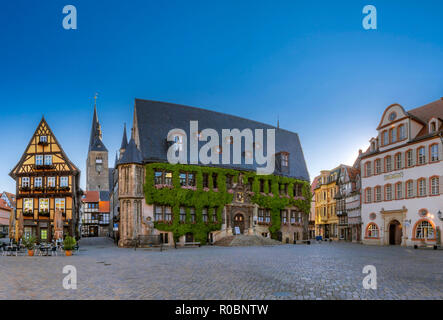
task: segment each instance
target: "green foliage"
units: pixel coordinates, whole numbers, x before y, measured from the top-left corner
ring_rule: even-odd
[[[190,165],[156,163],[146,165],[146,180],[144,188],[147,204],[167,205],[172,207],[173,218],[171,223],[154,222],[154,226],[159,230],[173,232],[175,241],[188,232],[193,234],[196,241],[206,244],[207,234],[212,231],[220,230],[221,226],[223,207],[232,202],[233,196],[226,188],[226,175],[232,175],[234,183],[238,181],[240,171],[228,169]],[[244,178],[243,183],[247,184],[250,178],[252,179],[252,189],[251,200],[260,206],[271,210],[271,224],[269,229],[274,239],[281,226],[280,210],[288,206],[296,206],[301,211],[309,214],[311,198],[309,183],[303,180],[271,175],[258,175],[254,172],[242,172]],[[172,184],[174,188],[167,188],[157,189],[154,184],[154,176],[155,170],[164,170],[173,173]],[[195,173],[196,185],[196,190],[183,189],[180,185],[179,172],[190,172]],[[217,222],[203,222],[202,211],[203,207],[208,207],[211,214],[212,208],[216,208]],[[294,199],[293,194],[293,187],[295,183],[302,185],[302,194],[305,199]],[[279,195],[279,184],[288,184],[288,197]],[[186,207],[186,219],[184,223],[180,222],[180,206]],[[208,173],[208,182],[209,188],[205,191],[203,187],[203,173]],[[191,222],[189,207],[194,207],[196,214],[196,222]],[[260,185],[259,179],[267,180],[264,186],[264,194],[259,193]],[[217,174],[217,183],[218,191],[213,189],[213,174]],[[207,221],[212,221],[210,214]],[[269,190],[269,180],[271,189]],[[272,195],[268,194],[271,190]]]
[[[76,242],[75,238],[70,236],[66,236],[63,242],[63,246],[64,250],[73,250],[75,248]]]
[[[23,237],[22,242],[25,247],[29,250],[33,250],[35,248],[36,238],[35,236],[30,236],[26,238],[24,238]]]

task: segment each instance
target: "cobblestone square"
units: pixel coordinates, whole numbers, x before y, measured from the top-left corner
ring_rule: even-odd
[[[263,247],[212,247],[169,249],[162,252],[145,249],[124,249],[115,247],[109,239],[81,239],[81,251],[72,257],[58,256],[50,257],[0,256],[0,299],[443,299],[443,251],[407,248],[396,246],[385,247],[343,243],[324,243],[308,245],[287,245]],[[78,290],[65,290],[62,285],[63,278],[67,275],[62,273],[63,267],[68,264],[77,267]],[[377,269],[377,290],[365,290],[361,282],[365,276],[362,272],[364,265],[374,265]]]

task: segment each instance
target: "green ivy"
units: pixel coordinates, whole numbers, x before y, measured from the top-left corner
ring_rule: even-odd
[[[154,222],[154,226],[159,230],[173,232],[175,242],[186,233],[192,233],[196,241],[206,244],[208,232],[221,229],[223,207],[233,201],[233,194],[230,194],[226,188],[226,175],[232,175],[234,183],[238,182],[240,171],[229,169],[178,164],[174,165],[163,163],[146,164],[146,179],[144,190],[147,204],[167,205],[172,207],[173,218],[171,223]],[[296,206],[301,211],[309,214],[311,198],[309,183],[303,180],[271,175],[257,175],[252,172],[243,172],[244,183],[248,183],[249,179],[252,178],[252,202],[271,210],[271,224],[269,229],[274,239],[281,226],[280,210],[288,206]],[[157,189],[154,184],[154,174],[156,170],[161,170],[172,172],[172,189],[165,188]],[[181,189],[179,176],[180,172],[191,172],[195,174],[196,184],[196,190]],[[293,187],[295,183],[302,185],[302,194],[305,200],[293,198]],[[279,184],[288,184],[290,199],[279,195]],[[209,192],[203,190],[203,173],[208,173]],[[181,206],[186,207],[186,219],[184,223],[180,223],[180,210]],[[202,211],[205,206],[209,208],[208,222],[203,222]],[[196,221],[191,222],[189,207],[195,207]],[[218,191],[213,191],[213,174],[217,174],[217,183]],[[265,179],[264,191],[266,195],[260,194],[260,179]],[[216,208],[217,222],[212,222],[211,212]],[[271,190],[273,196],[269,195],[269,180],[271,184]]]

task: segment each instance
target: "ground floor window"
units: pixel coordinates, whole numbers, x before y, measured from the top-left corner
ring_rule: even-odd
[[[373,223],[370,223],[367,228],[367,230],[366,234],[367,238],[378,238],[379,236],[379,229],[377,225]]]
[[[154,212],[154,221],[159,222],[167,222],[172,221],[172,208],[169,206],[161,206],[155,205]]]
[[[42,241],[46,241],[48,238],[48,230],[46,229],[40,229],[40,238]]]
[[[432,225],[429,221],[425,220],[423,220],[419,222],[416,227],[415,237],[418,239],[433,239],[435,238],[435,234],[434,229]]]

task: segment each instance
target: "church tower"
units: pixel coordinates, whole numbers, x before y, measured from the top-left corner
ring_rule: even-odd
[[[95,96],[94,111],[91,131],[88,154],[86,167],[87,173],[86,191],[110,191],[109,180],[108,157],[108,151],[102,140],[102,135],[101,126],[98,119],[97,113],[96,102],[97,96]]]

